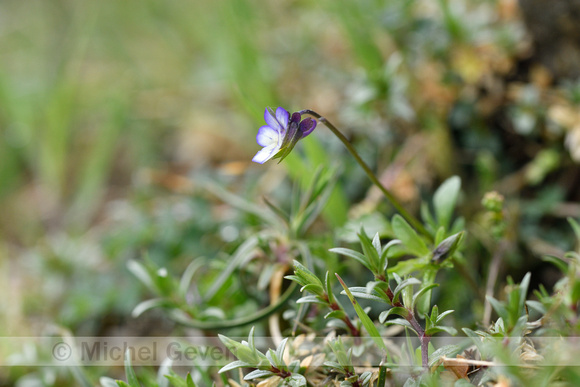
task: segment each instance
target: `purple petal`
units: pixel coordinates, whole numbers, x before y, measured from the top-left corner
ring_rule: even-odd
[[[257,143],[261,146],[266,147],[274,143],[278,143],[280,136],[279,132],[269,126],[261,126],[256,137]]]
[[[284,109],[279,107],[275,113],[268,108],[265,108],[264,119],[268,126],[277,131],[283,134],[286,129],[288,118],[286,118],[286,124],[281,123],[276,116],[280,116],[284,120],[284,112],[288,113]]]
[[[280,148],[277,144],[272,144],[268,146],[257,152],[257,154],[253,157],[252,161],[262,164],[269,160],[276,155]]]
[[[300,130],[302,133],[302,138],[306,137],[308,135],[314,130],[317,124],[317,121],[311,118],[305,118],[300,124]]]
[[[272,112],[267,108],[266,109],[264,115],[264,119],[267,125],[278,132],[282,132],[284,130],[283,129],[280,124],[274,116]]]
[[[280,124],[281,124],[284,129],[287,128],[289,120],[289,112],[282,108],[283,107],[278,107],[276,110],[276,118]]]

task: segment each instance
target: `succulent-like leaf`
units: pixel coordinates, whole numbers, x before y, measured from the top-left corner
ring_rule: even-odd
[[[441,332],[445,332],[450,335],[454,337],[457,333],[456,329],[452,327],[442,326],[435,326],[434,327],[430,327],[430,328],[425,330],[425,334],[431,336],[437,333]]]
[[[403,217],[397,214],[393,217],[392,222],[393,231],[398,239],[404,244],[411,254],[413,254],[418,257],[429,255],[430,251],[424,241],[417,233],[407,222]]]
[[[131,352],[128,348],[125,353],[124,362],[125,372],[127,380],[128,383],[130,387],[141,387],[131,363]]]
[[[250,380],[258,378],[265,378],[274,375],[274,373],[270,371],[266,370],[260,370],[258,369],[251,372],[244,376],[244,380]]]
[[[245,367],[252,367],[252,365],[247,363],[240,360],[236,360],[238,361],[234,361],[226,365],[219,370],[218,373],[221,373],[226,372],[233,369]]]
[[[328,305],[328,303],[321,300],[320,299],[318,296],[312,295],[308,295],[302,297],[296,301],[297,304],[314,303],[322,305]]]
[[[347,256],[352,258],[356,260],[368,269],[372,271],[372,267],[371,263],[367,260],[366,256],[356,251],[350,249],[344,248],[333,248],[328,251],[338,254]]]
[[[370,240],[362,228],[359,234],[358,234],[361,245],[362,248],[367,261],[370,267],[369,269],[374,273],[378,273],[379,269],[380,251],[380,239],[378,239],[378,232],[376,235],[376,241],[374,242]],[[378,244],[378,250],[376,249]]]
[[[402,307],[394,307],[386,311],[383,311],[379,316],[379,322],[383,324],[387,319],[390,315],[395,314],[399,315],[405,318],[409,315],[409,311],[406,308]]]
[[[434,194],[433,199],[434,208],[437,219],[439,225],[445,227],[445,229],[449,229],[450,221],[454,210],[461,186],[461,181],[458,176],[451,177],[441,184]]]
[[[385,303],[390,305],[390,301],[388,300],[387,296],[378,291],[373,288],[370,293],[367,288],[363,287],[351,287],[349,289],[353,295],[358,298],[362,298],[380,302]],[[342,291],[341,294],[346,295],[346,292]]]

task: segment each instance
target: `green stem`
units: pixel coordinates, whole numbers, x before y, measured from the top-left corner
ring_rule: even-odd
[[[228,329],[247,325],[265,318],[274,313],[283,306],[284,306],[297,288],[297,283],[293,282],[292,283],[277,302],[251,315],[233,320],[207,321],[202,321],[194,319],[188,316],[184,316],[181,314],[171,314],[170,318],[177,322],[186,326],[208,331],[214,331],[222,329]]]
[[[365,172],[373,184],[377,186],[395,209],[416,229],[422,234],[430,238],[431,240],[432,237],[422,224],[402,206],[394,196],[379,180],[369,167],[362,159],[356,150],[344,135],[331,123],[325,118],[314,111],[307,109],[299,111],[300,114],[307,114],[315,117],[335,134],[338,138],[345,146],[350,153]]]

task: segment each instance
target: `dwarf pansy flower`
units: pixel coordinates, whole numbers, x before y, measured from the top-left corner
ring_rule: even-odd
[[[280,161],[288,155],[300,139],[305,137],[313,131],[317,123],[313,118],[307,118],[301,121],[301,114],[297,112],[291,115],[283,107],[278,107],[275,112],[271,109],[267,108],[264,114],[264,118],[267,125],[260,127],[256,139],[258,144],[263,147],[254,157],[252,161],[262,164],[273,158],[280,158]]]

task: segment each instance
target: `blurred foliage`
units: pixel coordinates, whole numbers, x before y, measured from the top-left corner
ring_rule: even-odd
[[[381,270],[411,303],[403,303],[435,328],[445,311],[455,310],[445,323],[473,337],[498,337],[532,322],[521,320],[526,288],[535,294],[526,304],[537,312],[563,316],[562,324],[552,321],[549,328],[564,336],[577,334],[576,243],[566,218],[580,218],[580,80],[557,78],[535,60],[532,39],[524,28],[516,0],[428,0],[394,1],[300,0],[138,1],[7,0],[0,2],[0,268],[0,336],[42,336],[58,325],[77,335],[167,335],[191,332],[187,325],[214,332],[205,325],[220,320],[235,321],[255,313],[258,318],[283,313],[279,324],[284,333],[298,331],[296,319],[317,331],[346,328],[374,336],[369,321],[386,321],[378,308],[364,311],[374,299],[363,299],[354,311],[332,274],[337,272],[348,286],[384,281]],[[313,109],[340,126],[381,180],[410,211],[420,214],[431,238],[421,238],[391,208],[322,125],[279,166],[249,165],[264,106]],[[2,369],[0,385],[77,385],[86,377],[93,386],[100,375],[122,378],[112,370]],[[301,304],[323,302],[326,312],[310,314],[286,301],[294,296],[284,275],[291,275],[294,259],[321,281],[322,289],[303,295]],[[228,383],[217,371],[194,368],[191,380],[141,368],[138,378],[148,386],[170,379],[173,385],[210,385],[212,379]],[[578,381],[576,370],[546,367],[545,381]],[[489,380],[532,383],[524,372],[506,373]],[[250,327],[233,324],[226,334],[247,336]],[[388,269],[382,263],[382,242],[403,241],[388,248]],[[346,378],[357,376],[340,360],[334,369]],[[336,342],[326,355],[343,359],[346,351]],[[272,289],[277,289],[280,304],[271,310]],[[413,303],[413,292],[422,289],[429,295]],[[254,323],[260,335],[269,329],[259,318]],[[358,286],[350,288],[353,297],[369,295]],[[359,375],[360,383],[375,383],[368,375]],[[496,350],[493,342],[479,352]]]

